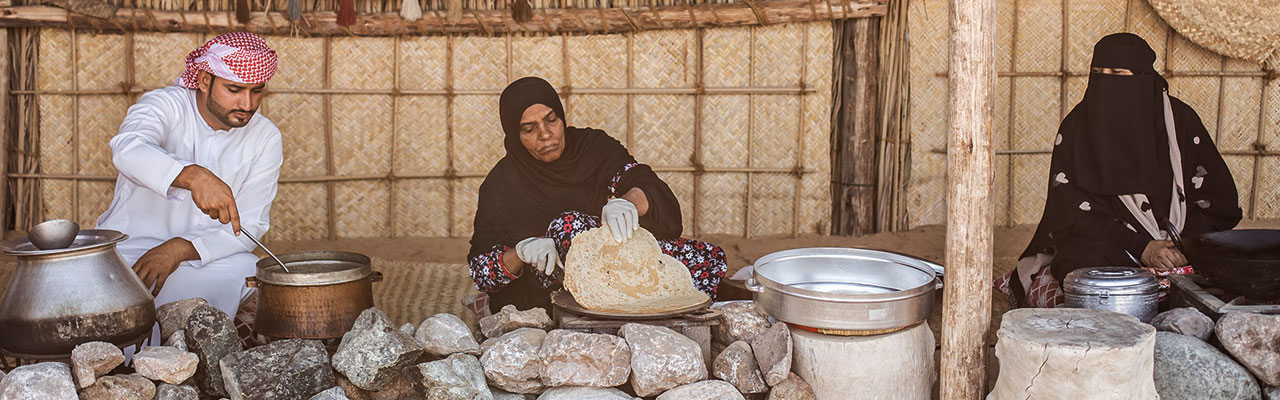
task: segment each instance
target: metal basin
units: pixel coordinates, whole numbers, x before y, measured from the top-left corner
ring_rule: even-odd
[[[935,291],[942,286],[937,273],[930,264],[916,258],[890,252],[852,248],[803,248],[772,253],[757,260],[752,277],[747,281],[747,288],[752,291],[758,307],[779,320],[816,329],[867,332],[887,332],[911,326],[926,319],[933,310]]]

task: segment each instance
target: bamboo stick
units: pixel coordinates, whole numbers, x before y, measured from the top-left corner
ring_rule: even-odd
[[[950,10],[950,47],[949,64],[954,72],[948,81],[949,91],[948,111],[949,151],[947,158],[947,209],[946,264],[949,269],[947,290],[943,291],[943,327],[941,344],[940,397],[945,400],[978,399],[983,396],[986,369],[985,344],[991,317],[991,282],[993,259],[992,214],[992,152],[991,139],[994,124],[995,52],[995,0],[953,1]]]
[[[691,16],[688,8],[681,6],[654,7],[647,13],[624,14],[621,8],[577,9],[544,9],[522,27],[505,22],[511,17],[503,10],[469,10],[472,18],[464,18],[455,24],[448,24],[441,15],[424,14],[420,23],[406,21],[396,13],[376,13],[362,15],[356,25],[348,27],[337,26],[335,11],[313,11],[302,14],[310,34],[329,36],[337,35],[382,36],[398,35],[415,25],[432,26],[442,31],[431,33],[510,33],[522,31],[549,33],[568,32],[586,32],[605,33],[663,29],[686,29],[715,26],[758,26],[762,21],[751,7],[743,3],[708,5],[695,11],[696,17]],[[293,27],[282,12],[269,18],[266,12],[252,14],[249,24],[241,25],[229,13],[149,10],[149,15],[125,8],[106,21],[67,12],[59,8],[47,6],[16,6],[0,8],[0,27],[48,27],[71,28],[97,25],[97,29],[109,32],[132,30],[150,31],[162,29],[169,31],[198,32],[241,30],[266,34]],[[834,11],[818,10],[816,16],[812,13],[807,0],[772,0],[752,4],[769,23],[792,23],[822,20],[841,19],[847,11],[850,18],[876,17],[884,15],[886,6],[877,2],[860,0],[836,2]],[[556,26],[557,32],[545,32],[548,25]],[[194,25],[188,21],[205,21]]]
[[[469,178],[479,178],[487,176],[488,171],[469,171],[438,174],[394,174],[328,175],[304,177],[287,177],[279,178],[278,183],[316,183],[350,181],[377,180],[445,179],[453,180]],[[695,167],[652,167],[655,172],[717,173],[761,173],[784,174],[801,174],[816,173],[816,170],[809,169],[748,167],[699,168]],[[115,181],[118,176],[112,175],[55,174],[35,173],[8,173],[7,178],[26,180],[62,180],[85,181]]]
[[[558,89],[558,93],[566,95],[570,94],[653,95],[731,94],[798,94],[817,93],[815,88],[786,86],[780,87],[761,87],[751,86],[729,87],[713,87],[629,88],[576,88],[565,86]],[[462,90],[440,89],[406,89],[397,91],[392,89],[268,89],[267,94],[365,94],[403,96],[442,95],[501,95],[501,89],[480,89]],[[102,95],[141,94],[161,87],[132,87],[127,89],[45,90],[13,90],[11,94],[20,96],[33,95],[75,95],[79,96]]]

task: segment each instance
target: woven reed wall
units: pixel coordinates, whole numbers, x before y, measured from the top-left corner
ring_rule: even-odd
[[[633,34],[543,37],[266,38],[280,55],[280,65],[261,110],[283,130],[285,155],[280,188],[272,212],[272,240],[295,240],[352,237],[442,236],[470,237],[478,187],[490,167],[504,154],[497,112],[498,95],[508,82],[526,75],[540,75],[562,90],[569,125],[599,127],[624,142],[639,161],[652,165],[680,198],[687,234],[723,233],[758,236],[829,232],[832,23],[815,23],[727,29],[647,31]],[[108,145],[128,107],[142,91],[170,84],[181,68],[184,54],[207,39],[201,34],[93,34],[47,29],[40,33],[37,90],[15,93],[38,98],[40,141],[38,171],[17,171],[16,178],[39,181],[33,215],[17,220],[19,230],[43,219],[70,217],[89,227],[110,202],[115,174]]]
[[[1083,96],[1093,44],[1104,35],[1125,30],[1143,36],[1157,53],[1156,67],[1169,81],[1171,94],[1189,103],[1198,113],[1225,158],[1239,189],[1241,207],[1246,218],[1280,218],[1280,153],[1274,150],[1280,142],[1280,80],[1268,79],[1260,64],[1223,57],[1197,46],[1176,33],[1155,12],[1145,0],[1079,0],[1033,1],[1003,0],[998,3],[997,59],[998,81],[993,144],[997,151],[995,170],[996,223],[1006,225],[1037,223],[1043,210],[1052,142],[1061,120]],[[945,223],[945,155],[947,120],[948,1],[944,0],[913,0],[910,6],[911,55],[910,60],[912,160],[907,213],[911,226]]]

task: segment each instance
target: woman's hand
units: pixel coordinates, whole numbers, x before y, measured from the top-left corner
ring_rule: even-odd
[[[556,251],[554,240],[549,238],[532,237],[523,240],[516,245],[515,249],[519,258],[527,264],[532,265],[537,271],[541,271],[545,275],[551,275],[557,266],[564,266]]]
[[[1184,255],[1180,252],[1172,241],[1164,240],[1153,240],[1148,243],[1143,252],[1141,258],[1142,263],[1146,266],[1162,270],[1175,268],[1185,266],[1189,264]]]

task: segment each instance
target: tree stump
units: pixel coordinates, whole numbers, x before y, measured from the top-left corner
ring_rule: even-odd
[[[841,336],[827,335],[791,328],[794,352],[792,370],[812,387],[818,400],[869,399],[930,399],[937,371],[934,363],[935,340],[927,322],[897,332],[871,336]]]
[[[994,350],[1001,364],[997,381],[987,400],[1060,399],[1157,399],[1153,375],[1155,329],[1129,315],[1099,310],[1059,308],[1055,309],[1016,309],[1005,314],[997,334],[998,340]]]

